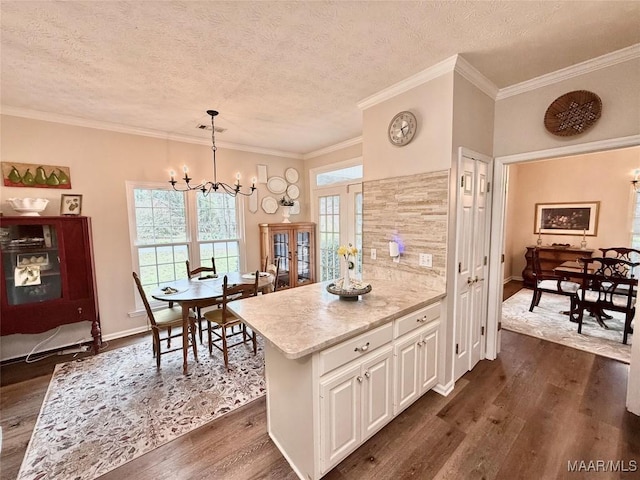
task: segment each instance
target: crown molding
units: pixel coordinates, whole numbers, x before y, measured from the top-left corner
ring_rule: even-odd
[[[492,99],[495,100],[499,91],[498,87],[473,66],[465,59],[461,55],[457,55],[457,59],[455,65],[455,71],[465,78]]]
[[[640,57],[640,43],[630,46],[556,71],[511,86],[500,89],[497,94],[496,100],[500,100],[560,82],[571,78],[589,73],[621,63]]]
[[[363,140],[361,135],[352,139],[341,142],[309,153],[303,155],[304,160],[310,159],[336,151],[356,145],[361,144]]]
[[[357,106],[362,110],[364,110],[396,96],[418,86],[454,70],[458,55],[454,55],[416,74],[386,88],[358,102]]]
[[[114,132],[148,137],[185,143],[210,146],[211,144],[210,140],[186,135],[174,134],[148,129],[138,128],[114,123],[91,120],[72,116],[51,113],[3,105],[0,108],[0,114],[50,122]],[[304,156],[301,154],[226,142],[218,142],[215,144],[220,148],[242,151],[280,157],[292,158],[302,160]]]

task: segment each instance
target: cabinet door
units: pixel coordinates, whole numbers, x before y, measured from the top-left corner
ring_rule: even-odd
[[[398,342],[394,348],[395,364],[395,376],[394,415],[396,415],[418,398],[420,393],[419,384],[419,368],[420,352],[418,344],[421,338],[421,331],[409,335],[405,340]]]
[[[299,227],[294,230],[293,235],[294,244],[292,246],[294,254],[295,266],[294,278],[292,279],[294,286],[298,286],[314,282],[314,237],[312,227]]]
[[[359,445],[361,437],[361,383],[363,379],[360,373],[360,365],[358,364],[335,376],[330,377],[320,382],[320,436],[322,457],[321,462],[321,469],[323,473],[345,457]]]
[[[292,265],[291,258],[292,258],[291,245],[292,240],[291,231],[287,229],[278,229],[270,233],[271,255],[271,261],[275,261],[275,259],[280,259],[278,278],[277,280],[277,289],[287,288],[291,286],[290,273]]]
[[[381,352],[363,364],[362,369],[363,382],[362,387],[362,440],[366,439],[375,433],[383,426],[390,421],[393,416],[393,409],[392,398],[393,393],[392,368],[393,348],[390,346],[383,348]]]
[[[427,332],[424,333],[419,343],[420,353],[420,366],[419,370],[420,378],[420,394],[421,394],[432,388],[438,382],[438,350],[439,346],[438,337],[438,332],[439,324],[434,326],[428,327]]]

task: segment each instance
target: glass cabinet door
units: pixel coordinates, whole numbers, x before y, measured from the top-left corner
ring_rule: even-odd
[[[277,288],[283,288],[290,287],[290,279],[291,257],[290,246],[289,248],[290,235],[288,231],[272,232],[272,243],[273,247],[272,255],[274,259],[280,259],[278,279],[276,279],[277,283]]]
[[[308,283],[312,281],[311,235],[311,231],[298,230],[296,237],[296,272],[297,276],[296,281],[297,285]]]
[[[1,228],[0,235],[0,247],[2,254],[3,274],[5,279],[7,304],[11,306],[28,304],[61,298],[62,288],[57,234],[55,226],[50,224],[35,224],[31,225],[12,225]]]

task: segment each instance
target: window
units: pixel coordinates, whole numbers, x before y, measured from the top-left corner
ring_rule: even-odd
[[[167,282],[186,277],[185,261],[189,260],[193,265],[209,265],[211,257],[215,258],[217,270],[221,272],[240,271],[240,241],[236,203],[235,198],[223,193],[211,193],[206,196],[199,192],[176,192],[169,187],[128,183],[127,188],[129,201],[132,248],[133,268],[138,271],[144,289],[149,294],[163,282]],[[136,308],[142,308],[141,301],[136,294]]]

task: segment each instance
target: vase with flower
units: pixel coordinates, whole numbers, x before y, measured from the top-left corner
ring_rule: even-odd
[[[351,277],[351,270],[353,270],[355,266],[354,260],[357,253],[358,253],[358,249],[350,243],[347,246],[343,245],[339,246],[337,250],[338,255],[342,256],[344,260],[345,264],[345,272],[343,277],[342,290],[349,290],[353,288]]]

